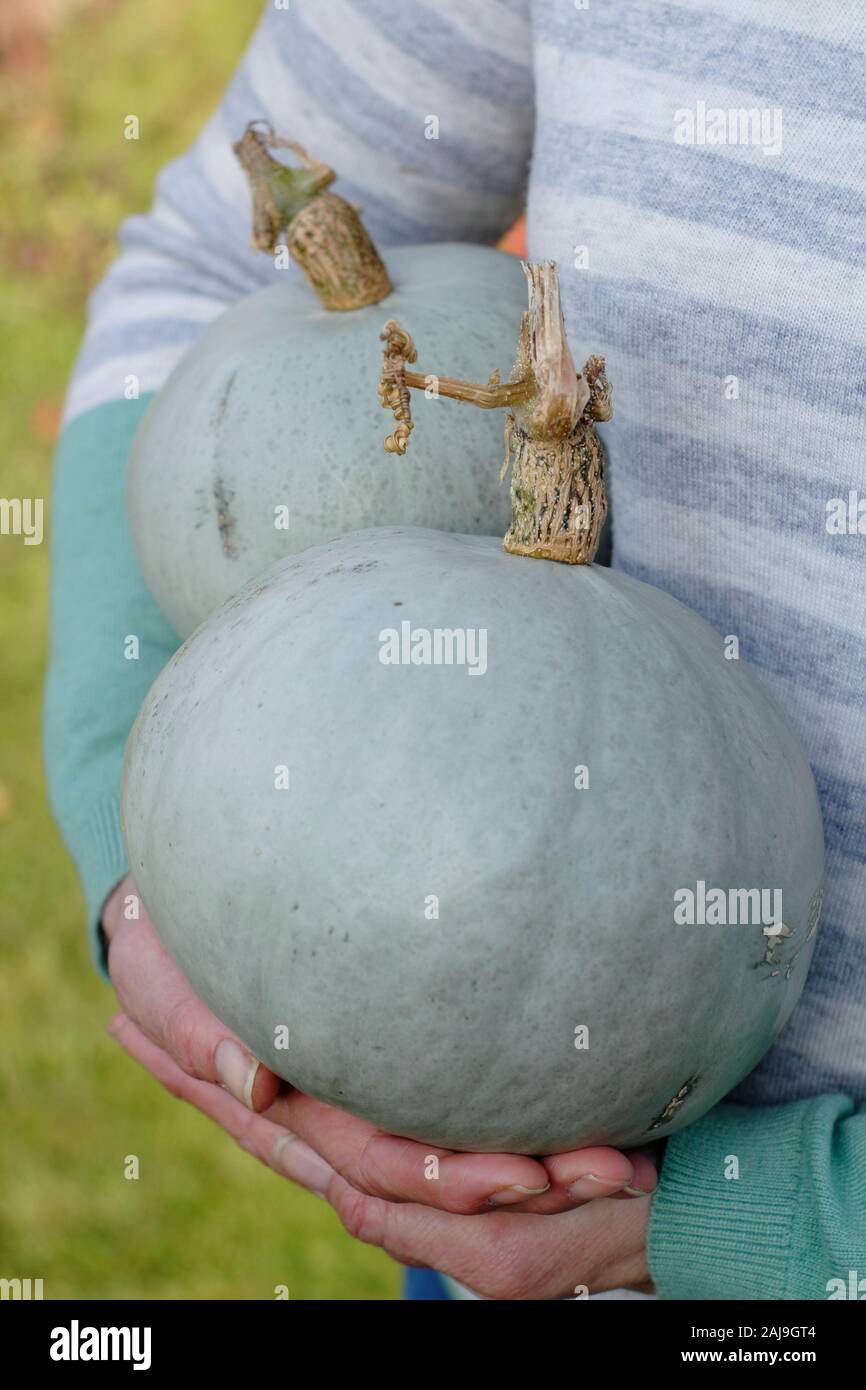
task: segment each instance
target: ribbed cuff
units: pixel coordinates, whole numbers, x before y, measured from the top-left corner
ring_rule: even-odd
[[[84,893],[92,955],[96,966],[107,979],[108,974],[100,922],[103,908],[109,895],[128,870],[128,862],[120,827],[119,801],[110,799],[98,803],[89,817],[79,824],[71,823],[64,818],[63,827],[67,844],[78,871]]]
[[[687,1130],[668,1139],[658,1190],[651,1206],[647,1260],[660,1297],[675,1300],[732,1299],[790,1299],[795,1216],[802,1171],[804,1106],[800,1103],[754,1110],[724,1102]]]

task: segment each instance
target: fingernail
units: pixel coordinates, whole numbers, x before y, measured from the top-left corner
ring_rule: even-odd
[[[488,1199],[489,1203],[497,1206],[515,1204],[523,1201],[530,1197],[541,1195],[550,1189],[549,1181],[544,1186],[532,1188],[521,1185],[513,1185],[507,1188],[496,1191]]]
[[[238,1100],[250,1109],[253,1108],[252,1094],[259,1063],[232,1040],[224,1039],[217,1046],[214,1059],[216,1072],[222,1085]]]
[[[290,1178],[323,1198],[334,1172],[330,1165],[307,1144],[289,1131],[277,1139],[272,1151],[272,1161]]]
[[[637,1197],[642,1197],[650,1195],[652,1191],[635,1188],[631,1186],[625,1186],[622,1190],[630,1196]]]
[[[589,1200],[605,1195],[609,1195],[621,1189],[622,1184],[605,1180],[593,1174],[585,1174],[571,1183],[567,1189],[568,1196],[574,1200]],[[606,1189],[603,1193],[600,1189]]]

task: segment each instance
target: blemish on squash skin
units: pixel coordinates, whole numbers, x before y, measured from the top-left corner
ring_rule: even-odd
[[[661,1127],[671,1121],[695,1087],[699,1079],[699,1075],[695,1074],[682,1084],[677,1092],[649,1125],[648,1132]]]
[[[217,477],[213,486],[213,495],[217,511],[217,526],[223,553],[228,558],[236,558],[237,550],[233,533],[236,523],[231,511],[231,506],[234,496],[234,492],[229,490],[221,477]]]
[[[808,932],[806,936],[784,961],[781,954],[786,939],[796,935],[795,931],[782,924],[780,928],[764,934],[769,937],[762,957],[756,964],[757,968],[769,966],[769,972],[762,978],[773,979],[783,976],[786,981],[791,978],[796,960],[815,932],[821,904],[821,890],[819,889],[810,903]]]
[[[783,923],[773,925],[772,931],[765,929],[766,942],[764,952],[759,965],[765,965],[776,967],[782,964],[781,953],[786,939],[794,935],[793,931]],[[786,978],[790,973],[790,969],[793,962],[793,956],[786,972]],[[771,970],[771,976],[780,974],[778,969]]]
[[[233,387],[237,375],[236,371],[232,371],[220,396],[218,407],[218,418],[220,422],[223,418],[226,411],[229,396]]]

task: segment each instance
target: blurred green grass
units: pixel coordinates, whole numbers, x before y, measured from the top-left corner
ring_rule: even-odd
[[[396,1296],[399,1272],[387,1257],[349,1240],[327,1205],[265,1171],[197,1113],[168,1097],[105,1037],[113,996],[89,963],[78,883],[47,808],[40,754],[41,691],[46,656],[48,549],[0,536],[0,1234],[0,1277],[43,1278],[45,1298],[270,1299],[279,1284],[299,1299],[376,1299]],[[0,238],[0,496],[47,497],[58,412],[82,328],[85,298],[113,254],[113,235],[121,218],[148,205],[155,171],[185,147],[214,106],[259,15],[259,0],[148,0],[79,0],[44,11],[55,19],[0,54],[0,179],[5,201]],[[123,119],[132,112],[141,118],[140,141],[122,139]],[[140,1159],[140,1180],[123,1178],[124,1158],[133,1153]]]

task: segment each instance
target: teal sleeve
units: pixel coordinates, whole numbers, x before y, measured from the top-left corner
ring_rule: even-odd
[[[56,457],[50,513],[52,579],[51,592],[50,653],[44,712],[44,751],[50,802],[82,882],[95,961],[104,969],[99,922],[104,901],[127,869],[119,818],[120,776],[125,740],[148,688],[179,643],[152,599],[137,565],[127,521],[126,464],[131,442],[150,397],[137,400],[118,400],[95,408],[76,418],[63,432]]]
[[[830,1095],[773,1107],[749,1108],[723,1102],[690,1128],[668,1140],[657,1194],[652,1204],[648,1246],[649,1264],[658,1293],[665,1299],[717,1299],[808,1300],[866,1296],[866,1106],[857,1107],[845,1096]]]

